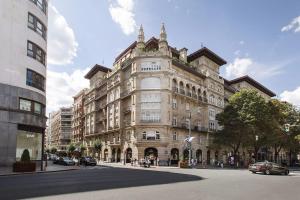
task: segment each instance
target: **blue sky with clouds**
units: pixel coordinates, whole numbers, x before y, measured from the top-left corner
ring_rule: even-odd
[[[300,1],[294,0],[250,0],[246,1],[234,0],[153,0],[52,0],[49,9],[48,69],[48,97],[49,111],[53,110],[60,106],[65,106],[72,103],[72,96],[82,88],[89,84],[83,78],[84,74],[96,63],[111,67],[115,57],[135,40],[137,35],[137,27],[143,23],[146,39],[154,36],[158,37],[161,23],[165,23],[167,31],[169,45],[179,48],[186,47],[190,53],[200,48],[202,44],[210,49],[226,60],[229,63],[221,68],[221,75],[229,79],[247,74],[256,79],[276,93],[280,98],[300,105]]]

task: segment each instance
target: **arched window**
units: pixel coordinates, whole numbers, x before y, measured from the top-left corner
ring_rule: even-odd
[[[218,106],[220,106],[221,108],[222,104],[222,100],[219,96],[218,101]]]
[[[149,78],[145,78],[141,80],[141,89],[160,89],[161,87],[161,83],[160,78],[156,77],[147,77]]]
[[[174,92],[178,92],[178,84],[175,78],[174,80],[173,78],[172,83],[172,88]]]
[[[211,104],[215,104],[215,99],[214,95],[210,95],[209,100],[209,101]]]

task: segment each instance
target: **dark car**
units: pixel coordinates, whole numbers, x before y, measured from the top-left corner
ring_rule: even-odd
[[[249,165],[249,171],[253,172],[251,173],[255,173],[259,172],[267,175],[274,174],[283,174],[288,175],[289,173],[289,171],[287,167],[280,166],[279,164],[266,161],[264,162],[259,162]]]
[[[54,163],[62,165],[66,165],[67,166],[71,165],[75,165],[75,163],[71,158],[67,157],[59,157],[58,159],[54,161]]]
[[[96,166],[97,164],[96,160],[93,158],[89,156],[85,156],[87,157],[82,157],[80,160],[80,164],[87,165]]]

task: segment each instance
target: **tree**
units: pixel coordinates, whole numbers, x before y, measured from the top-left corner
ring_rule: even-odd
[[[80,146],[80,150],[81,156],[84,155],[84,150],[85,152],[86,148],[84,144],[81,144]]]
[[[50,149],[50,151],[53,155],[54,154],[57,152],[57,148],[53,147]]]
[[[238,113],[238,117],[243,124],[244,134],[247,138],[243,138],[243,147],[249,147],[253,150],[255,154],[256,160],[258,159],[257,154],[260,148],[266,144],[266,140],[269,129],[269,108],[267,105],[267,103],[263,97],[259,95],[256,91],[252,90],[242,90],[235,94],[230,98],[229,103],[236,109]]]
[[[237,159],[237,153],[242,144],[246,137],[245,136],[244,126],[243,121],[240,120],[239,116],[238,111],[233,105],[229,104],[229,105],[225,107],[223,112],[219,113],[216,117],[218,121],[219,125],[223,126],[223,129],[215,133],[213,139],[213,146],[217,147],[217,148],[222,146],[225,147],[229,147],[232,151],[235,158],[234,160],[236,163]]]
[[[21,162],[30,162],[30,154],[28,150],[29,149],[25,149],[22,154],[21,157]]]
[[[99,154],[99,158],[101,159],[101,156],[102,144],[101,140],[98,139],[94,141],[94,147],[95,151]]]
[[[229,103],[224,109],[224,111],[218,114],[217,118],[219,125],[223,126],[222,130],[217,132],[214,136],[214,145],[225,146],[231,148],[235,158],[235,163],[237,160],[237,154],[241,146],[245,147],[249,147],[253,150],[255,154],[257,160],[257,153],[261,147],[265,144],[266,140],[267,131],[268,118],[268,107],[266,101],[256,91],[252,90],[242,90],[236,93],[229,99]]]
[[[69,155],[70,153],[72,155],[74,152],[76,148],[73,144],[70,144],[68,148]]]

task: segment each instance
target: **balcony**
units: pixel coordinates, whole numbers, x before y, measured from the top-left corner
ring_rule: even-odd
[[[130,113],[132,109],[130,105],[129,107],[126,107],[123,112],[125,114]]]
[[[125,90],[125,91],[121,93],[121,98],[125,97],[129,95],[130,95],[131,90]]]
[[[207,132],[208,130],[208,128],[207,127],[199,126],[195,126],[194,129],[196,131],[203,132]]]
[[[185,95],[185,93],[184,89],[180,89],[180,94]]]
[[[194,92],[192,95],[192,98],[197,99],[197,96]]]
[[[172,91],[178,93],[179,91],[178,87],[172,87]]]
[[[161,120],[159,119],[141,119],[141,121],[139,122],[146,123],[160,123]]]
[[[126,127],[132,126],[131,125],[131,121],[124,121],[125,128]]]
[[[190,91],[187,91],[186,94],[188,97],[192,97],[192,95]]]
[[[198,96],[198,101],[201,101],[202,103],[202,99],[203,100],[201,96]]]

